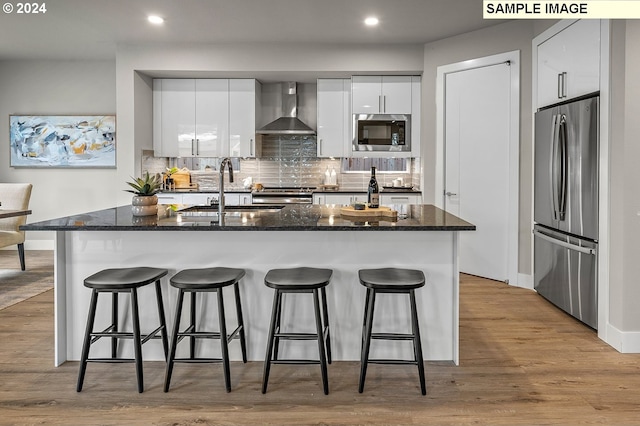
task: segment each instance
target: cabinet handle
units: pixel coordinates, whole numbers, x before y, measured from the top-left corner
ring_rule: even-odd
[[[567,72],[563,72],[558,74],[558,97],[559,99],[566,98],[567,96]]]
[[[383,111],[382,102],[382,97],[383,96],[379,95],[379,110],[381,113],[385,111]]]
[[[444,195],[449,196],[456,196],[457,194],[458,193],[453,193],[449,191],[448,191],[444,193],[446,194]]]
[[[382,97],[383,102],[383,106],[382,111],[384,113],[386,113],[386,97],[384,94]]]
[[[192,150],[191,155],[195,155],[195,151],[194,144],[195,140],[194,139],[190,140],[192,141]]]
[[[250,156],[254,156],[254,140],[252,139],[250,139]]]
[[[196,155],[199,155],[199,139],[196,139]]]
[[[323,149],[322,151],[323,143],[323,139],[320,139],[319,142],[319,154],[322,155],[323,155]]]
[[[557,95],[558,99],[561,99],[562,98],[563,90],[563,73],[559,73],[558,76],[557,89],[558,93]]]

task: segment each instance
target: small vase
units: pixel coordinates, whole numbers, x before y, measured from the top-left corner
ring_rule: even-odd
[[[157,215],[157,205],[158,199],[156,195],[148,196],[139,196],[137,195],[132,197],[132,212],[134,216],[144,216]]]

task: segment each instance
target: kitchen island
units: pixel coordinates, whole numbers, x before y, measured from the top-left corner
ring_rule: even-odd
[[[475,226],[431,205],[404,205],[397,219],[350,218],[340,215],[340,205],[288,205],[275,208],[260,206],[229,207],[222,225],[211,211],[187,213],[185,206],[160,205],[158,216],[134,217],[129,205],[24,225],[21,229],[31,231],[56,231],[55,260],[55,365],[79,358],[91,291],[82,285],[84,278],[101,269],[116,267],[147,266],[167,268],[170,276],[182,269],[221,266],[244,268],[247,273],[240,286],[247,332],[248,359],[264,360],[273,291],[263,284],[268,269],[301,266],[333,268],[334,273],[327,291],[334,360],[359,360],[365,290],[356,278],[358,269],[391,266],[423,270],[426,277],[426,286],[416,292],[424,354],[426,360],[448,360],[458,364],[458,232],[475,230]],[[408,330],[409,324],[407,299],[391,295],[378,300],[375,328],[388,331]],[[295,311],[296,327],[313,327],[313,310],[307,298],[292,297],[284,301],[283,329],[288,326],[286,312]],[[140,290],[142,332],[154,328],[157,316],[152,286]],[[412,357],[412,347],[405,342],[394,345],[387,343],[371,346],[372,357]],[[197,300],[204,308],[198,310],[208,326],[216,329],[215,295],[209,294]],[[168,324],[172,324],[177,293],[164,278],[162,282]],[[313,345],[285,344],[282,355],[294,357],[312,357],[317,349]],[[145,359],[154,360],[164,359],[160,341],[147,343],[143,351]],[[110,313],[108,298],[102,298],[99,303],[96,330],[108,322]],[[109,343],[106,339],[92,347],[92,354],[109,353]],[[219,350],[218,341],[204,342],[197,350],[208,353]],[[230,345],[230,356],[237,361],[241,358],[238,345]],[[231,307],[227,311],[230,324],[235,324]],[[132,353],[132,347],[125,342],[121,351]],[[128,318],[126,302],[120,312]],[[234,302],[227,296],[225,302]]]

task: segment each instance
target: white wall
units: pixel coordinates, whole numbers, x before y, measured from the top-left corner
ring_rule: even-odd
[[[33,213],[27,220],[32,222],[110,207],[116,203],[116,193],[125,187],[115,179],[115,169],[54,169],[10,168],[8,115],[13,114],[60,115],[71,114],[112,114],[116,112],[115,63],[111,61],[60,62],[56,61],[0,61],[0,138],[0,182],[28,182],[34,184],[30,205]],[[25,249],[53,248],[51,232],[27,232]],[[117,150],[126,150],[119,141],[116,128]]]
[[[435,158],[436,136],[436,83],[437,67],[463,61],[520,49],[520,175],[518,273],[530,275],[532,270],[531,264],[532,158],[532,123],[531,96],[532,62],[531,44],[534,37],[534,24],[530,21],[512,21],[507,23],[427,44],[424,49],[424,72],[422,82],[423,110],[423,156],[424,161],[423,174],[423,200],[427,203],[433,203],[436,196],[433,192],[435,185],[435,163],[443,160]]]
[[[623,343],[635,340],[640,345],[640,311],[637,306],[640,299],[640,250],[638,244],[640,233],[640,168],[638,167],[640,155],[640,144],[637,139],[640,132],[640,101],[638,96],[640,89],[638,78],[640,74],[640,51],[636,48],[640,37],[640,22],[635,20],[612,21],[611,99],[610,173],[610,324],[622,332],[635,332],[637,338],[629,340],[623,337]],[[636,346],[635,351],[640,351],[640,346]],[[628,348],[621,349],[626,352]]]

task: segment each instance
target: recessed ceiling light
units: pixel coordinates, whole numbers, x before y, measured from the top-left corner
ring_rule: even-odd
[[[374,26],[378,24],[379,22],[378,18],[373,16],[371,17],[367,17],[364,22],[367,26]]]
[[[151,15],[149,16],[148,17],[148,21],[151,23],[158,25],[164,23],[164,19],[161,17],[155,15]]]

